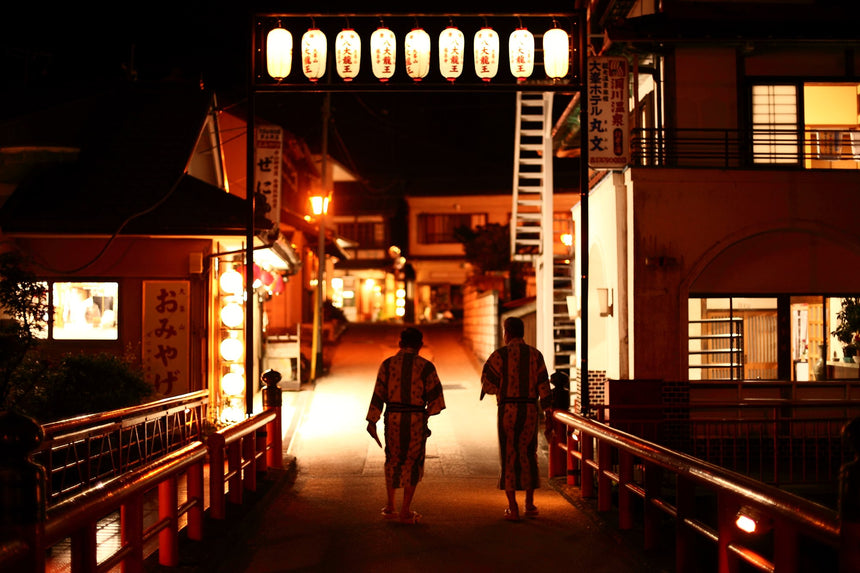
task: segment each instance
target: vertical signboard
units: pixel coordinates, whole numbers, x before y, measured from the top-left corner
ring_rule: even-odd
[[[153,387],[159,397],[180,395],[189,392],[189,309],[188,305],[189,291],[189,281],[143,281],[143,366],[146,379]]]
[[[280,222],[281,196],[281,176],[283,137],[283,129],[278,126],[264,126],[255,129],[255,185],[254,194],[256,216],[263,217],[272,223],[273,228],[277,228]]]
[[[595,57],[588,60],[587,97],[587,127],[588,163],[592,169],[621,169],[629,163],[628,65],[627,59],[621,57]]]

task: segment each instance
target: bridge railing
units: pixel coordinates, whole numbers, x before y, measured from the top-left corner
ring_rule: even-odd
[[[17,458],[0,461],[0,499],[3,515],[0,519],[0,570],[12,573],[43,573],[46,569],[46,551],[66,539],[70,540],[71,573],[103,573],[121,564],[125,573],[138,573],[144,570],[144,545],[157,538],[159,565],[173,567],[179,564],[178,544],[181,518],[185,517],[188,537],[196,541],[203,538],[205,479],[209,480],[209,509],[211,518],[224,519],[226,502],[242,503],[242,490],[257,490],[257,473],[282,466],[281,415],[281,391],[277,387],[278,377],[264,389],[264,411],[210,436],[205,444],[197,440],[150,463],[103,482],[59,503],[45,511],[46,471],[27,458],[32,454],[19,444],[39,443],[19,417],[7,424],[19,433],[5,435],[0,444],[6,453],[13,453]],[[97,523],[118,511],[120,516],[121,544],[111,555],[103,556],[97,542]],[[157,519],[144,528],[144,496],[157,489]],[[187,494],[180,500],[179,485],[184,476]],[[209,472],[203,471],[208,457]]]
[[[556,410],[553,414],[553,431],[550,437],[550,477],[566,476],[567,485],[578,485],[583,498],[596,498],[598,511],[617,510],[619,529],[632,530],[637,515],[641,514],[644,549],[653,549],[661,542],[662,522],[666,515],[674,520],[674,538],[676,571],[694,571],[699,558],[695,551],[703,541],[714,549],[719,572],[737,571],[740,561],[762,571],[793,572],[801,570],[799,546],[815,545],[815,559],[838,562],[843,554],[840,538],[840,521],[836,511],[748,477],[664,447],[571,412]],[[735,521],[743,515],[758,525],[758,535],[741,531]],[[714,503],[702,511],[700,500],[703,492]],[[617,490],[617,501],[613,502],[613,489]]]
[[[150,463],[193,442],[203,439],[203,424],[206,419],[209,399],[207,389],[140,405],[43,424],[44,438],[33,460],[44,467],[48,474],[46,498],[49,507],[98,483],[113,478]]]

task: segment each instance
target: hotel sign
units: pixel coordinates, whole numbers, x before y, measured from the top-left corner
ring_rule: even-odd
[[[621,57],[596,57],[588,59],[587,92],[586,104],[587,118],[586,140],[589,166],[593,169],[621,169],[629,163],[628,65],[627,59]]]

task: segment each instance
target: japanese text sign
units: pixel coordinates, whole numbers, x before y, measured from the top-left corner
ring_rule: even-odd
[[[254,174],[255,211],[263,216],[275,226],[279,225],[280,221],[281,199],[281,172],[283,140],[283,129],[278,126],[258,127],[255,131],[255,170]]]
[[[189,281],[143,281],[143,365],[145,378],[153,387],[157,396],[173,396],[189,392]]]
[[[587,118],[586,141],[589,166],[594,169],[621,169],[629,163],[629,124],[628,101],[628,61],[622,57],[595,57],[588,60],[587,90],[586,106]]]

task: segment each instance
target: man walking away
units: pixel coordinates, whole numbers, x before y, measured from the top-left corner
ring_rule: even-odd
[[[501,469],[499,488],[505,490],[509,506],[505,511],[505,520],[520,521],[519,507],[516,498],[516,491],[525,490],[525,515],[532,518],[538,516],[538,509],[534,504],[534,491],[539,485],[539,474],[537,458],[538,425],[541,418],[541,411],[551,409],[551,392],[546,365],[540,351],[524,342],[524,325],[521,319],[509,316],[504,323],[504,347],[498,349],[487,359],[482,372],[482,399],[484,394],[496,394],[498,409],[497,420]]]
[[[410,327],[403,330],[400,336],[398,353],[385,359],[379,369],[367,417],[367,432],[380,444],[376,426],[384,407],[385,475],[387,494],[387,503],[381,514],[387,519],[398,519],[402,523],[417,523],[421,516],[410,508],[417,484],[423,477],[426,440],[430,433],[427,422],[429,417],[440,413],[445,407],[442,387],[434,365],[418,354],[423,344],[423,335],[419,330]],[[401,508],[398,514],[395,505],[395,490],[404,489]]]

